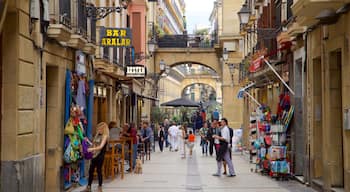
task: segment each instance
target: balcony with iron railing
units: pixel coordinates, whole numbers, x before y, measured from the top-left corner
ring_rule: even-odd
[[[61,24],[65,26],[70,29],[71,29],[72,25],[71,20],[71,5],[70,0],[59,0],[59,24]]]
[[[107,60],[109,63],[110,56],[109,51],[109,47],[104,47],[103,50],[103,59]]]
[[[195,48],[213,48],[214,44],[211,40],[211,39],[205,36],[199,35],[165,35],[163,36],[158,38],[158,47],[161,48],[186,48],[190,47]]]
[[[87,22],[86,5],[86,0],[77,0],[77,13],[76,33],[80,35],[84,38],[87,39]]]

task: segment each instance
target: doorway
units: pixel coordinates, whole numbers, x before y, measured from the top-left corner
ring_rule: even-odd
[[[344,187],[344,174],[343,139],[343,121],[342,98],[342,54],[341,49],[330,53],[329,62],[329,88],[330,96],[327,102],[329,106],[330,112],[329,110],[330,121],[327,126],[330,126],[325,128],[328,129],[329,144],[332,148],[330,154],[330,158],[332,162],[330,167],[332,174],[331,187],[337,187],[341,188]]]
[[[46,69],[46,81],[45,94],[46,92],[45,99],[45,107],[46,111],[45,120],[45,179],[46,177],[45,186],[46,190],[50,188],[48,179],[57,171],[57,168],[52,166],[57,164],[57,153],[56,148],[58,144],[61,139],[63,142],[63,138],[58,137],[63,134],[59,133],[60,127],[59,128],[60,123],[57,122],[61,121],[60,119],[60,107],[58,91],[60,89],[59,84],[59,68],[56,66],[47,66]],[[61,178],[55,178],[57,184],[60,183],[59,180]],[[53,142],[58,141],[58,143]]]
[[[302,85],[302,58],[298,58],[295,62],[293,73],[293,82],[295,94],[294,97],[294,102],[295,110],[293,123],[294,141],[293,141],[295,149],[294,166],[293,171],[294,169],[294,174],[297,176],[304,176],[304,172],[305,166],[304,167],[305,157],[305,136],[306,134],[305,129],[303,123],[303,108]]]
[[[313,150],[313,154],[311,158],[312,170],[312,179],[315,181],[322,181],[323,171],[323,140],[322,117],[322,81],[321,58],[317,58],[313,60],[312,69],[313,67],[313,93],[312,91],[313,99],[312,97],[313,103],[313,123],[312,132],[313,144],[312,142]]]

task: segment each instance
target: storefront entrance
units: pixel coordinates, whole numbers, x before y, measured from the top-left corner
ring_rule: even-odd
[[[327,153],[330,158],[328,163],[332,165],[327,168],[332,171],[331,179],[331,187],[344,187],[344,177],[343,140],[343,121],[342,98],[342,54],[341,50],[336,50],[338,51],[331,52],[329,58],[329,94],[327,103],[329,106],[329,115],[330,117],[326,127],[328,136],[329,145],[331,148]]]
[[[313,66],[312,64],[313,70],[313,93],[312,91],[313,99],[312,97],[313,103],[313,111],[312,134],[311,138],[313,138],[312,143],[312,155],[310,163],[313,171],[311,173],[312,179],[315,181],[319,180],[319,182],[323,180],[322,176],[323,176],[323,140],[322,117],[322,81],[321,58],[317,58],[313,60]]]
[[[46,108],[45,127],[45,177],[46,181],[45,182],[45,186],[46,190],[51,188],[49,179],[57,179],[54,183],[60,183],[59,178],[52,178],[53,173],[58,173],[58,169],[59,165],[57,167],[57,159],[61,156],[57,153],[61,153],[56,150],[61,140],[63,141],[62,132],[62,127],[59,126],[61,121],[62,106],[60,101],[61,95],[58,95],[59,89],[64,87],[59,87],[59,68],[55,66],[48,66],[46,69],[46,85],[45,89],[46,94],[45,96],[46,100],[45,104]]]

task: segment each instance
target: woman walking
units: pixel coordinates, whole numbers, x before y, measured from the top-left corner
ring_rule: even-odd
[[[160,151],[163,152],[163,147],[165,139],[165,134],[164,127],[160,125],[159,128],[158,132],[159,146]]]
[[[92,143],[93,145],[92,147],[88,148],[88,152],[92,152],[94,154],[90,164],[89,173],[88,185],[87,188],[83,191],[88,192],[92,191],[91,190],[91,186],[93,179],[93,175],[95,168],[97,168],[98,180],[98,192],[102,192],[102,178],[103,180],[102,173],[102,167],[106,150],[107,144],[109,137],[109,132],[108,125],[104,122],[100,122],[96,127],[96,134],[94,138]]]
[[[180,151],[181,158],[186,158],[185,149],[185,139],[186,135],[184,126],[180,126],[179,128],[178,135],[178,144]]]

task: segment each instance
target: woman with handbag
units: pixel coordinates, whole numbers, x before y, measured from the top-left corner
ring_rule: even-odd
[[[88,148],[88,152],[92,152],[93,153],[93,157],[90,164],[89,173],[88,185],[86,189],[83,191],[88,192],[92,191],[91,190],[91,186],[93,179],[93,175],[95,168],[97,168],[98,180],[98,192],[102,192],[102,178],[103,180],[102,173],[102,167],[106,150],[109,137],[109,132],[108,125],[104,122],[100,122],[96,127],[96,135],[95,135],[92,143],[93,145],[92,147]]]

